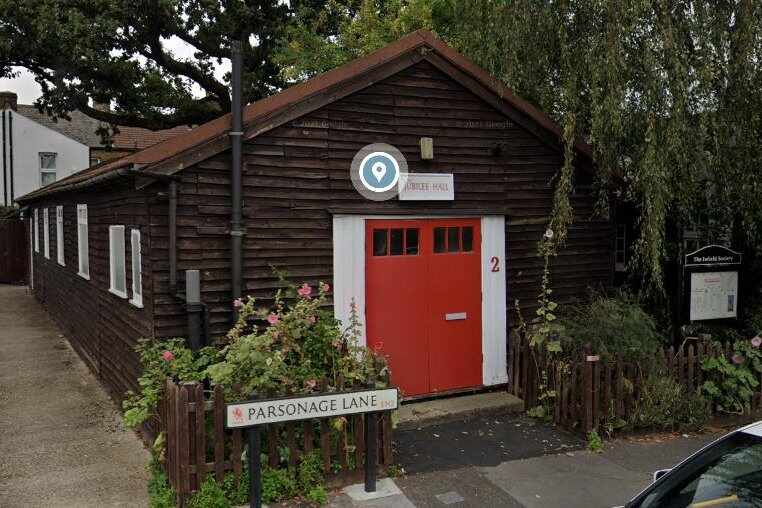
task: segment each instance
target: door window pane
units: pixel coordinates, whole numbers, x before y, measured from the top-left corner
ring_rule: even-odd
[[[462,244],[461,242],[463,252],[471,252],[473,249],[473,229],[470,225],[462,228]]]
[[[390,255],[403,255],[403,229],[390,229]]]
[[[419,231],[417,228],[406,229],[406,239],[405,243],[406,247],[406,255],[418,255]]]
[[[387,255],[387,229],[373,229],[373,256],[383,256]]]
[[[446,251],[446,228],[440,227],[436,227],[434,230],[434,253],[442,253]]]
[[[458,227],[448,227],[448,252],[458,252],[460,249],[460,232]]]

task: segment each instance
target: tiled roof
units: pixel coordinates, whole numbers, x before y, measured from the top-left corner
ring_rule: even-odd
[[[17,109],[18,113],[34,121],[92,148],[101,148],[106,147],[97,131],[103,123],[90,117],[79,111],[73,111],[68,113],[70,120],[62,118],[53,119],[44,112],[40,112],[36,106],[32,105],[18,104]],[[113,138],[112,149],[134,151],[141,150],[153,145],[190,130],[188,126],[180,126],[170,129],[156,131],[140,128],[119,126],[119,131]]]

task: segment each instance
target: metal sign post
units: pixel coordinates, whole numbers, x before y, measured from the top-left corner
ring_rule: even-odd
[[[250,492],[250,508],[261,508],[261,470],[260,429],[262,425],[290,421],[325,418],[354,414],[365,414],[365,492],[375,492],[378,460],[378,416],[381,412],[397,409],[399,397],[397,388],[381,389],[368,389],[364,390],[317,394],[313,395],[259,400],[254,392],[249,401],[226,405],[226,429],[243,428],[247,429],[249,452]]]

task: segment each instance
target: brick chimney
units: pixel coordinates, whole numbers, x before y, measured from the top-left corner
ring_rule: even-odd
[[[10,109],[16,112],[18,101],[18,97],[16,93],[11,91],[0,91],[0,110]]]

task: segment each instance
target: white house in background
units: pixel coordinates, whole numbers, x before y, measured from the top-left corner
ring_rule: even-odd
[[[37,121],[20,111],[16,102],[16,94],[0,91],[0,167],[2,174],[0,181],[0,205],[12,206],[16,197],[21,196],[85,168],[90,165],[90,147],[84,143]]]
[[[164,130],[156,131],[133,127],[119,127],[107,146],[98,131],[104,124],[78,111],[68,112],[69,119],[59,118],[55,120],[32,105],[19,104],[15,92],[0,92],[0,198],[0,206],[12,206],[16,198],[92,165],[121,157],[190,130],[186,125]],[[102,108],[109,106],[97,105]]]

